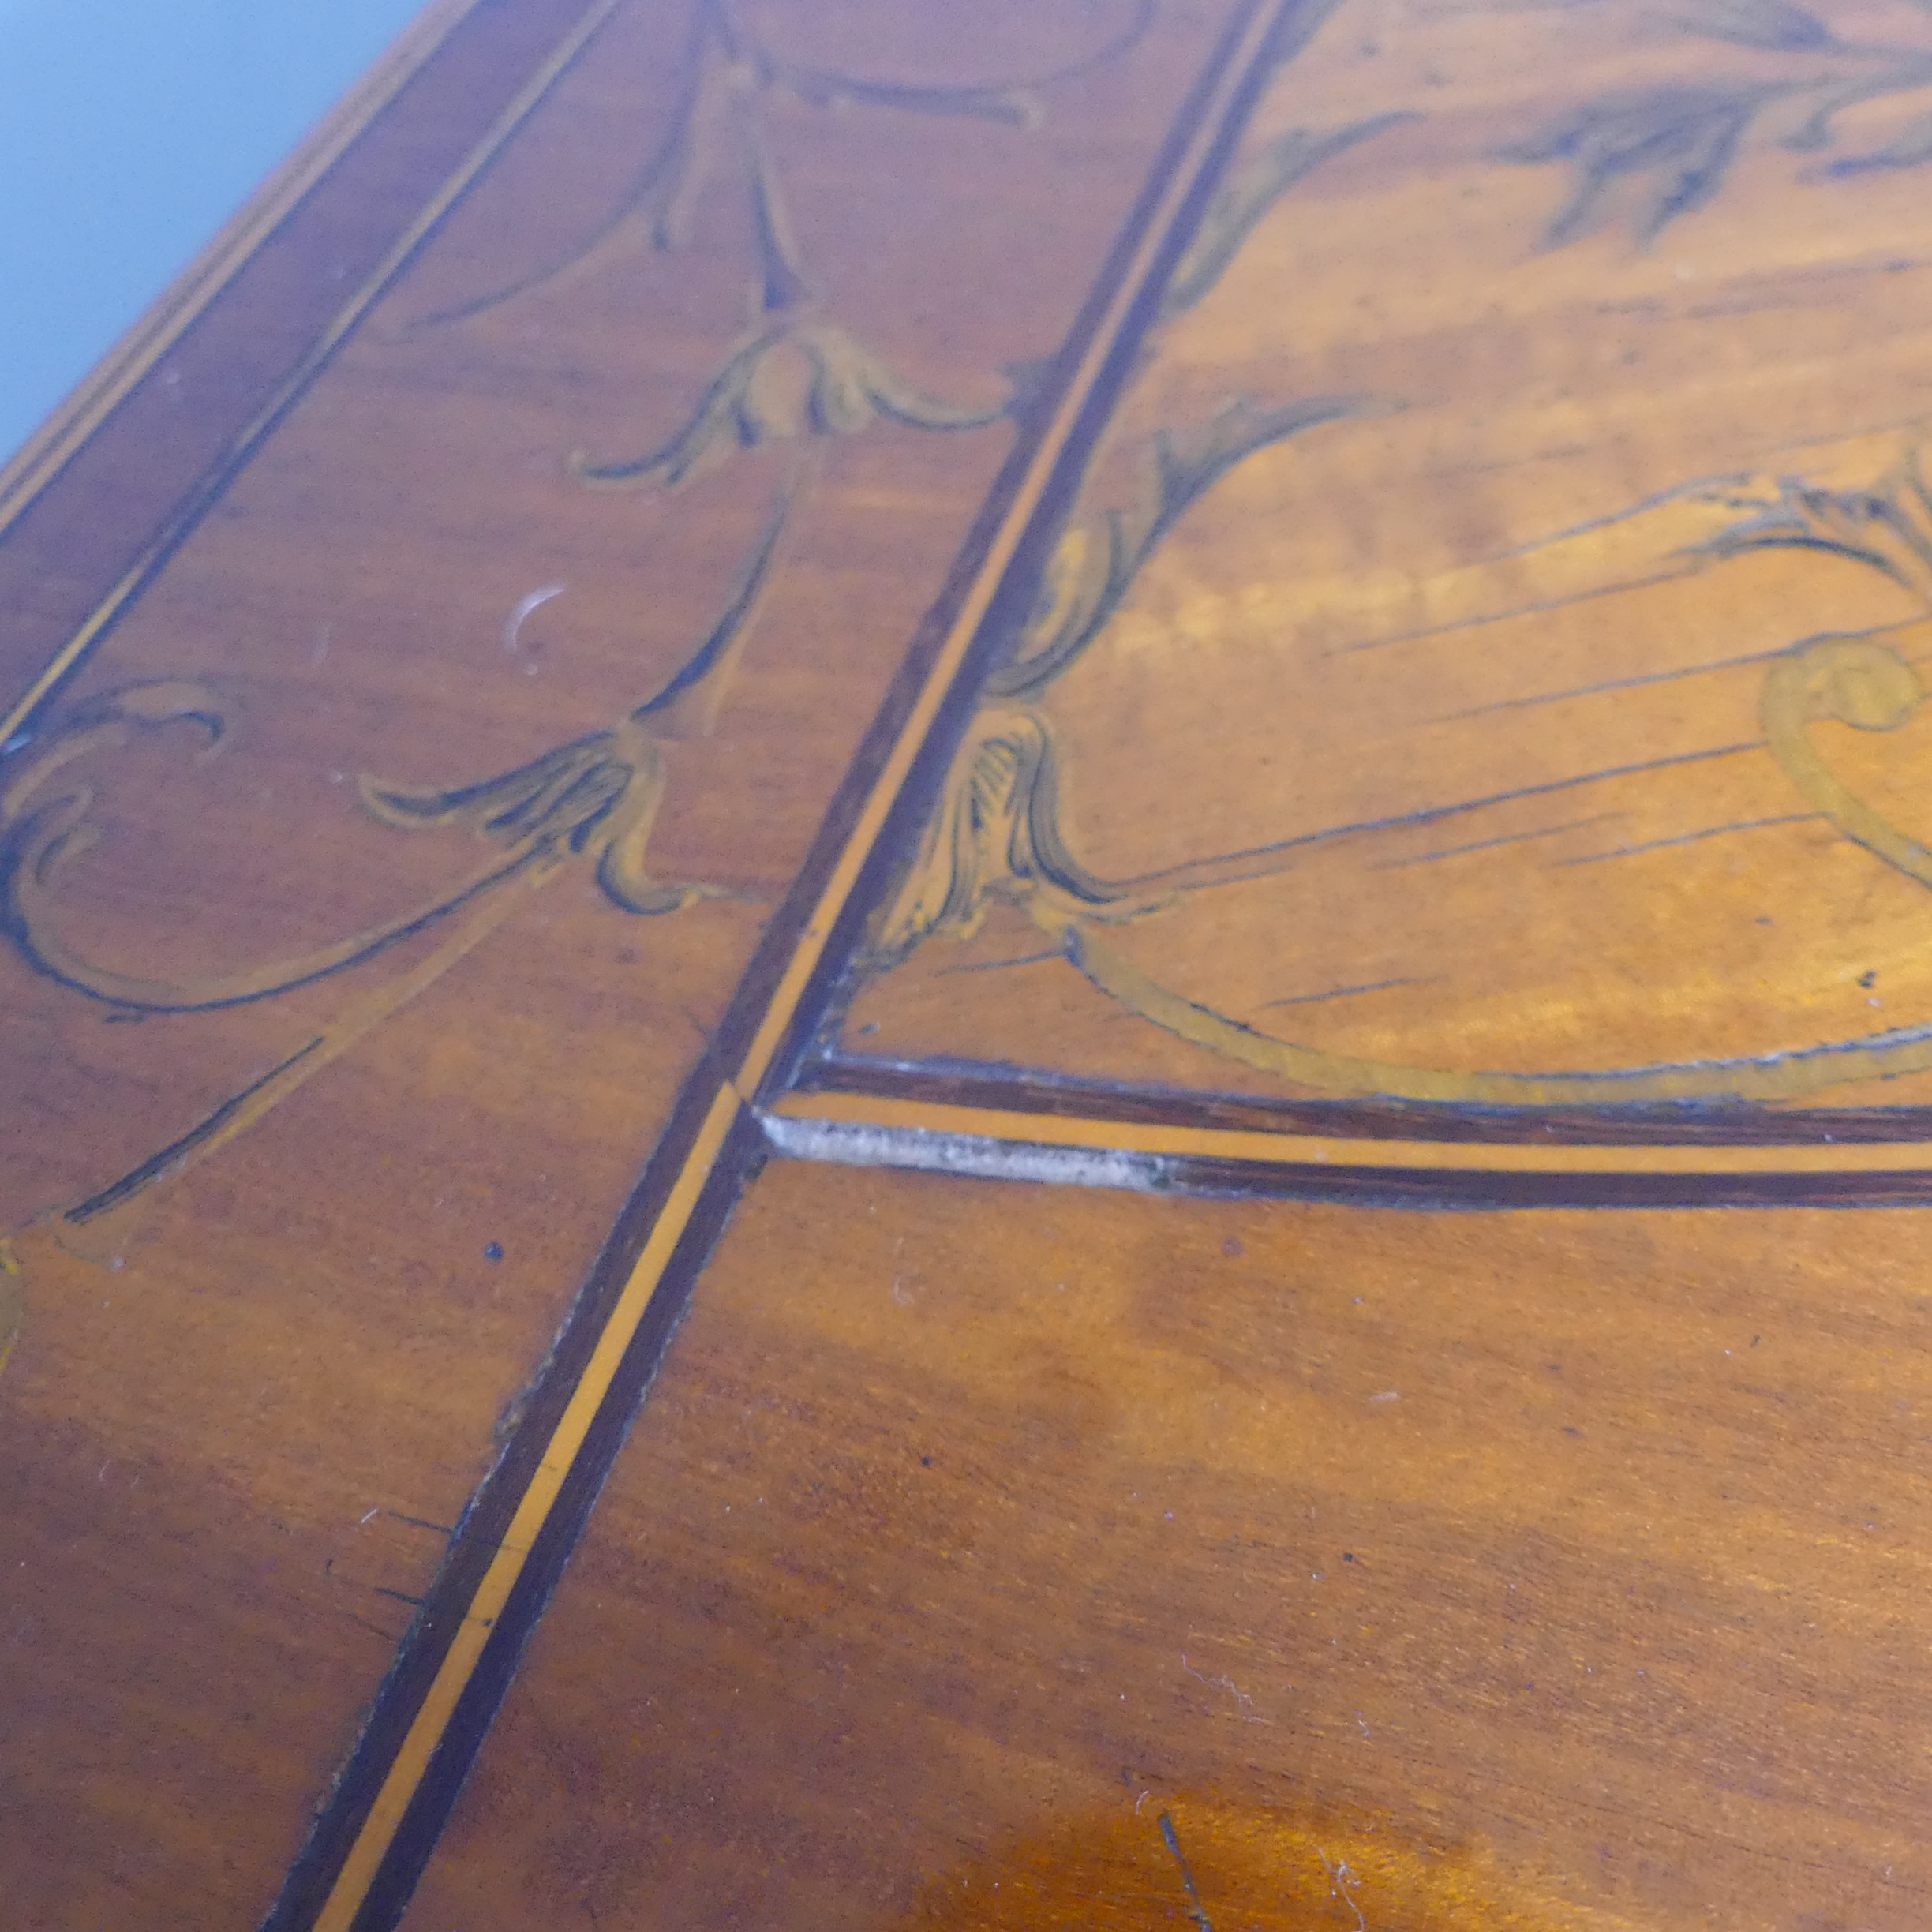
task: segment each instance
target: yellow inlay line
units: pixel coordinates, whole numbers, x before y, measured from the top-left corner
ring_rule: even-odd
[[[312,1932],[348,1932],[595,1416],[641,1324],[739,1111],[769,1069],[830,937],[1071,435],[1076,420],[1211,152],[1226,113],[1292,0],[1256,8],[1208,101],[1095,331],[1041,438],[771,996],[735,1077],[717,1092],[515,1515],[316,1919]]]
[[[538,69],[343,307],[267,404],[237,436],[163,530],[43,670],[0,723],[0,746],[10,740],[35,710],[142,590],[156,564],[271,429],[283,411],[377,301],[402,264],[514,133],[622,0],[597,0]]]
[[[1877,1174],[1932,1171],[1932,1142],[1623,1144],[1530,1144],[1350,1137],[1106,1120],[849,1094],[808,1093],[783,1097],[768,1112],[777,1118],[886,1130],[972,1136],[1028,1145],[1333,1169],[1589,1175],[1696,1175]]]
[[[486,1571],[316,1923],[316,1932],[346,1932],[391,1841],[566,1478],[713,1167],[741,1102],[728,1087],[717,1094],[682,1169],[489,1567]]]

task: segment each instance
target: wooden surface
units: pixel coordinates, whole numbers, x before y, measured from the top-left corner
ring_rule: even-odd
[[[766,1172],[726,1237],[408,1920],[409,1932],[627,1925],[1146,1928],[1186,1923],[1190,1903],[1158,1822],[1169,1814],[1216,1927],[1353,1926],[1455,1928],[1918,1926],[1926,1919],[1928,1690],[1922,1498],[1932,1414],[1921,1217],[1909,1212],[1454,1216],[1061,1189],[784,1164]]]
[[[950,818],[920,856],[841,1039],[845,1054],[872,1060],[999,1061],[1111,1082],[1511,1106],[1679,1099],[1866,1106],[1925,1101],[1927,1024],[1925,714],[1917,710],[1932,532],[1917,474],[1928,348],[1918,175],[1885,159],[1923,88],[1885,67],[1925,36],[1908,9],[1833,13],[1838,43],[1795,9],[1739,6],[1542,11],[1501,27],[1478,10],[1415,9],[1372,28],[1342,14],[1269,92],[1232,180],[1270,186],[1303,141],[1346,144],[1271,201],[1219,282],[1171,317],[1095,458],[1062,544],[1057,593],[1018,643],[1044,670],[996,681],[953,781],[959,799],[1031,732],[1046,733],[1055,769],[1022,801],[1035,848],[1050,817],[1060,854],[999,850],[1003,822],[967,858]],[[1842,722],[1818,685],[1832,648],[1846,672],[1900,679],[1896,713]],[[1115,609],[1103,599],[1110,528],[1129,560]]]
[[[1061,89],[1039,134],[986,115],[828,110],[775,92],[766,118],[813,285],[904,377],[991,420],[949,433],[878,421],[868,436],[772,436],[683,492],[592,489],[569,466],[575,449],[619,458],[668,440],[743,331],[751,250],[740,156],[726,146],[676,252],[641,235],[470,319],[433,318],[529,275],[593,232],[676,123],[690,9],[633,4],[605,23],[39,716],[8,762],[17,942],[0,963],[9,1087],[0,1217],[25,1316],[0,1403],[13,1493],[0,1575],[10,1643],[0,1849],[13,1923],[46,1927],[252,1925],[269,1906],[449,1540],[773,914],[1011,440],[998,370],[1056,349],[1118,229],[1214,24],[1183,13],[1149,37],[1124,77]],[[784,497],[792,507],[741,653],[586,769],[579,805],[506,826],[381,822],[358,805],[358,781],[459,790],[612,728],[671,680],[733,601]],[[49,623],[78,608],[43,567],[43,531],[99,527],[61,559],[93,594],[110,590],[135,515],[84,479],[16,522],[4,554],[40,601],[16,603],[15,688],[28,686]],[[420,84],[454,86],[489,54],[508,99],[584,13],[486,6]],[[189,429],[140,445],[160,475],[238,412],[163,361],[132,406],[175,410]],[[1114,18],[1028,24],[1016,11],[990,69],[1071,64]],[[504,880],[339,971],[267,967],[435,910],[493,871]],[[638,799],[662,781],[642,865],[592,791],[628,755]],[[402,99],[384,167],[423,200],[415,150],[447,138]],[[93,789],[94,848],[60,851],[77,777]],[[241,287],[200,327],[252,330],[263,298]],[[380,259],[383,207],[335,211]],[[325,228],[288,271],[342,270]],[[882,22],[854,15],[837,55],[863,54]],[[803,358],[780,349],[777,417]]]
[[[1716,0],[1505,10],[1408,0],[1106,0],[950,12],[873,0],[481,0],[339,125],[313,184],[260,210],[219,288],[193,290],[0,510],[0,1426],[14,1502],[0,1533],[0,1857],[10,1925],[325,1932],[648,1925],[1906,1928],[1925,1919],[1924,1280],[1916,1204],[1932,1192],[1932,990],[1919,942],[1932,874],[1922,696],[1932,575],[1923,222],[1932,39],[1918,8]]]

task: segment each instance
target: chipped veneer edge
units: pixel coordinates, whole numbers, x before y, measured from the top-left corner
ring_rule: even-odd
[[[787,1158],[855,1166],[884,1166],[971,1177],[1155,1193],[1175,1192],[1173,1162],[1166,1156],[1121,1149],[1097,1149],[1011,1141],[994,1136],[822,1119],[760,1110],[757,1117],[769,1148]]]

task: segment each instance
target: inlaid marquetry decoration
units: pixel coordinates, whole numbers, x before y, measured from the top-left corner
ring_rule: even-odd
[[[720,344],[716,369],[668,441],[639,455],[582,447],[559,450],[558,462],[586,489],[692,489],[733,451],[791,445],[766,515],[715,623],[668,679],[606,726],[495,773],[466,769],[460,745],[426,748],[420,772],[360,775],[354,796],[363,814],[392,831],[467,838],[446,884],[387,919],[304,952],[177,979],[145,972],[68,929],[63,890],[103,833],[99,808],[114,784],[116,758],[143,739],[179,747],[183,787],[245,727],[239,698],[217,681],[189,674],[122,683],[51,712],[11,743],[0,774],[0,893],[7,940],[32,969],[118,1020],[212,1012],[274,999],[395,953],[407,961],[289,1043],[286,1054],[134,1166],[39,1217],[65,1239],[212,1155],[435,983],[552,879],[572,869],[590,874],[614,913],[662,919],[731,893],[706,881],[659,878],[648,856],[672,743],[711,734],[815,478],[815,445],[886,423],[934,432],[983,430],[1017,417],[1034,398],[1039,368],[961,371],[961,399],[927,393],[865,342],[863,327],[834,313],[795,232],[784,172],[764,127],[769,103],[781,97],[819,114],[969,117],[1031,139],[1050,118],[1054,93],[1129,54],[1147,35],[1158,0],[1133,0],[1081,14],[1082,51],[1046,71],[930,85],[874,78],[786,55],[759,37],[724,0],[702,0],[683,57],[682,93],[668,127],[603,226],[537,271],[419,320],[413,332],[447,329],[536,295],[567,302],[577,279],[630,251],[675,252],[694,241],[728,189],[743,206],[751,322],[739,339]],[[18,1323],[18,1264],[0,1247],[0,1350]]]
[[[1153,441],[1142,502],[1062,537],[1050,586],[1012,664],[995,675],[916,861],[879,930],[880,957],[895,961],[928,937],[971,938],[996,901],[1021,909],[1099,990],[1137,1014],[1193,1043],[1309,1089],[1419,1099],[1551,1106],[1601,1101],[1784,1100],[1932,1067],[1932,1024],[1891,1029],[1769,1054],[1575,1073],[1495,1073],[1404,1065],[1301,1046],[1213,1010],[1144,972],[1110,942],[1107,927],[1181,909],[1195,894],[1298,869],[1302,841],[1213,856],[1133,878],[1103,878],[1070,850],[1061,825],[1061,764],[1050,716],[1035,702],[1103,632],[1167,528],[1241,459],[1347,407],[1328,400],[1265,414],[1240,403],[1188,436],[1162,432]],[[1893,733],[1912,721],[1926,691],[1910,651],[1932,639],[1932,508],[1915,445],[1903,446],[1889,473],[1866,489],[1833,489],[1791,477],[1721,478],[1632,513],[1638,559],[1651,574],[1705,569],[1761,549],[1795,550],[1851,564],[1908,593],[1922,614],[1866,631],[1810,636],[1764,654],[1758,713],[1763,741],[1791,788],[1789,822],[1821,821],[1919,885],[1932,886],[1932,853],[1831,762],[1829,726]],[[1577,541],[1594,553],[1597,532]]]
[[[0,1013],[14,1079],[0,1254],[0,1415],[21,1547],[0,1565],[19,1707],[0,1734],[29,1923],[422,1932],[569,1923],[962,1932],[1678,1932],[1693,1923],[1896,1931],[1928,1888],[1922,1461],[1932,1421],[1915,1218],[1932,1181],[1932,0],[524,0],[462,9],[442,53],[321,169],[0,535],[0,653],[19,670],[0,744]]]
[[[990,678],[917,852],[873,927],[867,970],[899,968],[929,942],[972,940],[994,908],[1021,915],[1098,998],[1213,1057],[1301,1091],[1496,1106],[1801,1099],[1932,1070],[1932,1017],[1909,965],[1932,872],[1932,804],[1911,789],[1932,586],[1932,515],[1915,429],[1802,437],[1788,465],[1687,474],[1553,530],[1522,504],[1491,558],[1432,568],[1446,546],[1428,530],[1339,593],[1333,558],[1296,560],[1297,499],[1374,495],[1376,453],[1403,452],[1403,422],[1456,405],[1457,372],[1383,352],[1383,381],[1310,389],[1281,379],[1208,400],[1202,378],[1221,361],[1303,371],[1352,358],[1298,344],[1293,300],[1269,311],[1269,339],[1229,347],[1230,275],[1252,337],[1256,248],[1293,296],[1293,208],[1312,205],[1335,256],[1333,170],[1360,162],[1434,184],[1457,175],[1523,209],[1563,170],[1562,199],[1484,271],[1466,265],[1484,223],[1452,243],[1469,286],[1505,287],[1596,249],[1592,271],[1627,309],[1662,311],[1657,286],[1699,272],[1663,253],[1695,232],[1711,247],[1762,247],[1753,183],[1803,211],[1932,162],[1932,41],[1918,12],[1868,32],[1780,0],[1697,0],[1661,19],[1636,8],[1627,22],[1641,74],[1447,163],[1427,92],[1323,119],[1297,112],[1319,89],[1292,62],[1275,88],[1289,118],[1237,159],[1170,275],[1148,364],[1062,519],[1034,608]],[[9,938],[36,971],[119,1013],[193,1013],[273,998],[421,938],[429,949],[147,1160],[58,1211],[78,1226],[212,1154],[426,988],[562,867],[587,867],[616,911],[681,913],[716,889],[653,878],[646,854],[669,742],[707,730],[724,697],[820,441],[886,422],[936,432],[982,430],[1026,410],[1039,371],[960,371],[957,393],[912,381],[831,307],[800,242],[766,120],[777,100],[820,113],[970,116],[1030,134],[1061,87],[1104,68],[1146,35],[1155,0],[1111,11],[1080,56],[1041,73],[913,86],[781,53],[722,0],[698,8],[672,122],[598,227],[531,271],[428,315],[417,328],[447,329],[572,283],[629,250],[676,251],[736,197],[748,249],[750,317],[668,438],[640,451],[583,444],[559,455],[587,488],[691,489],[736,451],[789,444],[797,452],[724,612],[671,680],[606,728],[498,773],[361,781],[361,809],[396,830],[468,832],[485,850],[428,901],[309,952],[177,983],[117,966],[62,932],[62,879],[99,835],[91,813],[120,749],[157,733],[217,756],[240,722],[233,698],[191,675],[124,685],[57,713],[8,759],[0,868]],[[1698,891],[1713,841],[1735,854],[1776,848],[1823,921],[1799,949],[1833,983],[1718,995],[1597,1002],[1523,977],[1549,934],[1612,915],[1604,972],[1641,970],[1642,890],[1604,889],[1614,869],[1656,882],[1660,906]],[[1365,818],[1320,814],[1360,789],[1327,768],[1410,758],[1436,792]],[[1724,742],[1690,744],[1653,716],[1659,693],[1722,680],[1734,721]],[[1432,867],[1483,855],[1495,874],[1455,935],[1432,925]],[[1142,796],[1110,827],[1109,784],[1144,784],[1168,762],[1175,810],[1150,818]],[[1394,893],[1412,917],[1352,953],[1353,909]],[[1891,882],[1882,934],[1853,933],[1832,905]],[[1249,986],[1215,984],[1225,923],[1285,941],[1237,949]],[[1458,1039],[1418,1045],[1401,996],[1422,987]],[[1610,612],[1623,613],[1610,677],[1579,671]],[[1784,908],[1720,908],[1763,950]],[[1535,627],[1578,675],[1535,689]],[[1678,305],[1676,335],[1714,343],[1731,323]],[[1515,964],[1466,1000],[1443,997],[1446,966],[1473,984],[1506,952]],[[1733,983],[1750,951],[1713,949],[1704,979]],[[1398,267],[1368,247],[1352,271],[1367,289]],[[1163,678],[1189,687],[1164,746]],[[1700,823],[1683,788],[1691,767],[1710,793]],[[1272,957],[1301,978],[1265,983],[1252,962]],[[1245,793],[1235,781],[1245,758],[1273,769]],[[1653,1006],[1669,1040],[1641,1038]],[[1305,1029],[1275,1016],[1307,1002]]]
[[[1335,88],[1296,66],[1271,96],[1278,125],[1240,163],[1175,273],[1154,348],[1063,520],[1037,600],[990,676],[936,807],[876,919],[841,1053],[1002,1062],[1110,1080],[1500,1109],[1923,1101],[1932,1059],[1932,728],[1922,672],[1932,643],[1932,513],[1920,371],[1886,348],[1901,280],[1922,277],[1904,180],[1932,154],[1932,45],[1922,10],[1863,9],[1840,20],[1772,0],[1619,13],[1612,90],[1579,58],[1577,101],[1505,143],[1473,141],[1451,114],[1481,80],[1439,17],[1417,14],[1412,60],[1440,88],[1325,127],[1299,118],[1322,102],[1373,99],[1364,62]],[[1699,384],[1677,414],[1648,409],[1641,388],[1649,369]],[[1864,333],[1840,320],[1822,345],[1823,305],[1876,286]],[[1409,238],[1399,254],[1374,242],[1400,209]],[[1572,9],[1536,45],[1588,35]]]
[[[24,1315],[24,1297],[20,1264],[9,1243],[0,1241],[0,1367],[4,1367],[18,1335]]]
[[[1910,14],[1868,33],[1861,25],[1841,31],[1821,14],[1784,0],[1692,0],[1667,17],[1687,36],[1775,58],[1729,62],[1690,77],[1609,92],[1586,99],[1500,150],[1504,160],[1527,165],[1567,163],[1571,191],[1543,230],[1544,246],[1559,247],[1619,219],[1640,242],[1653,242],[1671,223],[1709,204],[1721,194],[1741,155],[1754,147],[1771,147],[1800,159],[1795,172],[1800,182],[1833,182],[1870,171],[1914,168],[1932,160],[1932,33]]]
[[[770,102],[782,98],[831,112],[868,109],[923,115],[964,116],[1028,130],[1046,120],[1051,91],[1116,61],[1144,39],[1159,0],[1138,0],[1101,16],[1096,46],[1050,72],[954,84],[916,84],[843,72],[788,58],[764,40],[726,0],[703,0],[697,11],[683,91],[669,129],[602,223],[560,258],[514,282],[426,317],[432,326],[486,314],[536,290],[552,291],[638,249],[672,253],[691,243],[713,181],[728,178],[741,203],[753,243],[756,275],[747,302],[752,319],[683,423],[661,446],[630,456],[580,448],[571,453],[571,467],[589,485],[679,488],[714,467],[733,449],[752,449],[777,441],[857,434],[880,419],[933,431],[982,429],[1006,415],[1029,395],[1031,369],[1009,371],[1005,394],[987,403],[926,394],[833,313],[796,231],[786,185],[765,124]]]
[[[59,1213],[65,1226],[79,1229],[211,1155],[436,981],[506,919],[528,895],[574,864],[587,868],[612,908],[636,915],[668,915],[722,890],[699,882],[661,882],[649,871],[647,844],[664,786],[665,745],[710,723],[724,678],[742,647],[773,561],[789,504],[781,500],[718,622],[662,687],[606,728],[552,750],[510,771],[442,788],[363,777],[358,786],[362,809],[380,824],[402,831],[466,830],[485,856],[431,899],[380,923],[298,955],[182,981],[149,977],[94,959],[61,931],[61,872],[98,841],[99,764],[138,735],[169,731],[197,739],[201,758],[216,756],[240,724],[237,708],[211,684],[187,680],[129,685],[77,708],[42,738],[0,798],[4,916],[13,942],[38,972],[123,1015],[208,1012],[272,998],[362,964],[421,937],[436,942],[408,967],[354,1002],[262,1076],[137,1166]]]

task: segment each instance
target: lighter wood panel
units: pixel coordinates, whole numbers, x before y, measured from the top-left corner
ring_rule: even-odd
[[[1273,86],[1141,376],[1095,458],[1045,601],[1014,649],[1037,668],[994,680],[939,815],[876,930],[878,979],[857,993],[843,1046],[874,1059],[1002,1061],[1132,1084],[1526,1106],[1667,1100],[1923,1104],[1932,1054],[1923,676],[1932,535],[1919,466],[1928,369],[1919,151],[1926,33],[1912,8],[1564,8],[1523,14],[1421,5],[1339,9]],[[1861,703],[1847,679],[1896,686]]]

